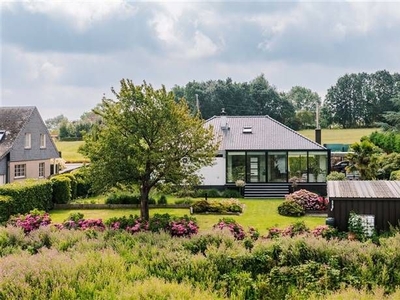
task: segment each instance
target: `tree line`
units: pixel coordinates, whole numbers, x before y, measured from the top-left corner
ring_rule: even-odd
[[[325,128],[331,127],[348,128],[370,127],[381,126],[391,128],[400,122],[400,73],[392,74],[385,70],[369,74],[364,72],[360,73],[345,74],[338,79],[335,85],[329,88],[323,102],[317,93],[305,87],[294,86],[287,92],[278,91],[276,87],[267,81],[263,73],[249,82],[234,82],[230,77],[225,80],[191,81],[183,86],[176,85],[172,88],[176,101],[182,98],[186,99],[193,114],[199,113],[204,120],[220,114],[223,107],[229,115],[267,115],[296,130],[315,128],[315,123],[317,107],[320,107],[320,127]],[[45,121],[48,128],[55,131],[59,134],[60,139],[80,139],[84,133],[89,131],[93,124],[100,120],[91,112],[85,112],[78,121],[70,121],[62,115]]]

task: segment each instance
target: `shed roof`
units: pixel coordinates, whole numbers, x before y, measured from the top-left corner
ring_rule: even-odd
[[[214,116],[206,121],[205,125],[212,125],[214,129],[214,134],[221,137],[221,141],[219,150],[326,150],[326,148],[298,133],[290,128],[268,116],[226,116],[226,121],[228,129],[223,130],[221,126],[221,116]]]
[[[367,198],[374,199],[380,198],[385,199],[400,199],[400,181],[327,181],[327,194],[329,198],[358,199],[356,198],[369,199]]]

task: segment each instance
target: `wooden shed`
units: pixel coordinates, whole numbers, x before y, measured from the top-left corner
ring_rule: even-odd
[[[400,181],[328,181],[327,186],[327,195],[330,202],[330,206],[328,216],[334,218],[335,227],[343,231],[347,231],[350,212],[353,212],[359,215],[366,215],[374,217],[374,226],[377,231],[388,230],[391,225],[398,226],[400,218]]]

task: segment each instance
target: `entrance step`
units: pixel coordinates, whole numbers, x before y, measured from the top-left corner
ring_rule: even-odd
[[[283,198],[286,196],[285,195],[289,194],[289,184],[264,184],[248,183],[245,185],[244,192],[244,197],[247,198]]]

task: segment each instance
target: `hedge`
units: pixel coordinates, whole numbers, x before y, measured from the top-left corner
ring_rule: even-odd
[[[72,200],[77,198],[77,180],[74,174],[70,173],[65,173],[52,177],[55,178],[65,177],[70,179],[70,185],[71,191],[70,189],[71,194],[71,198],[70,199]]]
[[[53,185],[53,189],[52,198],[53,203],[61,204],[65,204],[69,202],[71,199],[71,179],[65,176],[56,176],[51,178],[51,181]]]
[[[7,221],[12,214],[13,206],[13,198],[10,196],[0,195],[0,222],[2,222]]]
[[[8,219],[9,216],[15,214],[24,214],[34,209],[49,211],[53,207],[52,198],[52,184],[50,180],[39,180],[29,179],[27,180],[14,182],[10,184],[2,185],[0,188],[0,195],[12,197],[10,199],[2,200],[0,212],[0,220]]]

